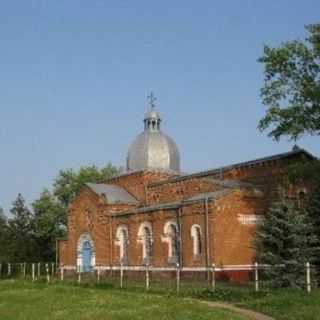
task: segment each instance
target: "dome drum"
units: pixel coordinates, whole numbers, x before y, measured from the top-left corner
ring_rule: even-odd
[[[173,139],[161,131],[160,125],[161,123],[161,118],[159,113],[154,110],[154,106],[152,106],[151,110],[145,114],[144,121],[144,130],[135,140],[129,148],[127,159],[127,170],[130,171],[146,170],[150,169],[180,172],[180,156],[178,148]]]

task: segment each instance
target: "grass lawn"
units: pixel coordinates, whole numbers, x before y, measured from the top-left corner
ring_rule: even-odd
[[[70,320],[75,319],[79,320],[84,319],[110,319],[114,320],[123,319],[149,319],[153,320],[162,319],[204,320],[208,319],[213,320],[244,320],[246,319],[227,311],[210,308],[187,298],[180,297],[170,294],[148,294],[144,292],[137,292],[124,289],[122,290],[104,285],[99,287],[91,286],[86,287],[82,286],[63,284],[54,284],[48,285],[44,283],[32,283],[20,280],[4,280],[0,282],[0,320],[26,320],[43,319]]]
[[[208,289],[204,288],[204,284],[194,282],[190,283],[182,281],[180,294],[186,297],[190,297],[207,300],[229,302],[238,306],[254,310],[272,316],[278,320],[320,320],[320,289],[313,289],[310,295],[304,290],[294,289],[266,289],[267,284],[263,284],[260,292],[256,293],[254,290],[254,284],[250,283],[242,286],[222,283],[218,281],[216,293]],[[174,281],[171,286],[167,286],[167,281],[157,283],[152,282],[152,292],[159,294],[163,294],[170,291],[172,295],[175,295],[175,286]],[[139,284],[132,282],[128,284],[129,290],[137,290],[144,293],[143,282]]]
[[[320,289],[314,289],[310,295],[303,290],[293,289],[262,290],[261,292],[256,293],[251,289],[238,287],[228,288],[219,287],[215,293],[208,290],[196,293],[194,294],[202,299],[209,300],[230,302],[238,306],[248,308],[272,316],[278,320],[320,320]]]

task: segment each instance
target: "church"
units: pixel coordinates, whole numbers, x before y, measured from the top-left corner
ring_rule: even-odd
[[[135,140],[128,150],[126,172],[100,184],[88,183],[81,189],[68,208],[68,217],[67,238],[58,240],[58,253],[59,263],[63,268],[80,272],[87,272],[99,269],[104,270],[119,270],[119,266],[128,266],[138,269],[147,265],[151,267],[166,270],[178,266],[183,270],[194,270],[216,266],[252,266],[256,260],[253,242],[256,226],[260,222],[271,203],[284,196],[298,199],[308,191],[305,185],[291,185],[286,178],[286,167],[293,162],[316,159],[313,155],[295,146],[292,151],[244,162],[190,174],[181,174],[179,149],[174,140],[161,130],[162,119],[151,98],[150,109],[144,116],[144,130]],[[232,280],[240,279],[244,276],[236,272],[228,271],[228,278]]]

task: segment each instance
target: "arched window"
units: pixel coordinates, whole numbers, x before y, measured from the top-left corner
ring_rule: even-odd
[[[176,223],[171,221],[170,221],[165,224],[164,228],[164,232],[163,241],[167,242],[168,244],[168,258],[169,262],[178,262],[179,254],[179,240],[178,227]]]
[[[128,237],[128,231],[127,226],[124,226],[122,225],[117,228],[116,237],[116,245],[120,246],[119,247],[119,255],[120,263],[127,264],[128,260],[128,246],[129,242]]]
[[[146,222],[142,224],[141,223],[138,234],[138,238],[139,242],[142,244],[142,254],[143,262],[145,263],[149,263],[152,255],[152,228],[150,222]]]
[[[79,272],[88,272],[92,271],[95,265],[95,255],[94,244],[92,239],[89,233],[85,233],[80,236],[80,237],[78,241],[77,250],[77,267]]]
[[[193,225],[191,228],[191,236],[193,240],[193,255],[194,257],[198,257],[202,252],[202,248],[201,233],[201,229],[199,225]]]

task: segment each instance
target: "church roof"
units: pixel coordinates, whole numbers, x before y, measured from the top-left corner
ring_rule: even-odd
[[[220,174],[224,172],[222,171],[228,170],[245,167],[253,166],[262,164],[267,162],[286,159],[296,155],[303,155],[308,158],[312,160],[318,159],[309,152],[299,147],[295,146],[291,151],[283,153],[257,159],[244,162],[238,163],[217,168],[190,174],[183,175],[178,177],[170,178],[168,180],[156,182],[151,183],[150,186],[155,186],[172,182],[177,182],[192,178],[200,178],[208,176],[215,174]]]
[[[229,194],[235,190],[234,188],[228,188],[224,189],[212,192],[198,194],[194,196],[184,200],[178,202],[174,202],[158,204],[154,204],[149,206],[138,208],[128,210],[118,213],[116,213],[112,216],[124,216],[139,213],[155,212],[160,210],[164,210],[177,209],[186,204],[186,205],[192,203],[201,202],[207,199],[208,200],[213,200],[213,201],[221,198]]]
[[[121,203],[126,204],[138,204],[139,202],[130,194],[124,189],[116,185],[104,184],[86,183],[86,186],[90,188],[93,192],[100,196],[102,196],[106,198],[108,203],[111,204],[117,204]]]
[[[170,170],[180,173],[180,155],[178,147],[174,140],[169,136],[164,133],[161,129],[161,118],[159,113],[155,109],[154,101],[156,100],[152,93],[150,96],[150,103],[151,109],[145,114],[144,123],[144,131],[136,137],[136,138],[129,148],[127,156],[127,171],[135,171],[151,169],[161,169]]]

